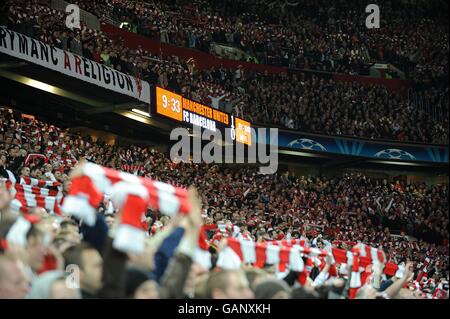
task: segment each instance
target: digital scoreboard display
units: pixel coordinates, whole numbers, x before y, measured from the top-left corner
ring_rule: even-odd
[[[244,144],[250,146],[252,142],[251,129],[251,123],[218,110],[186,98],[180,95],[159,87],[156,87],[155,97],[156,113],[167,118],[183,123],[203,128],[215,132],[224,128],[230,128],[232,133],[232,139]]]

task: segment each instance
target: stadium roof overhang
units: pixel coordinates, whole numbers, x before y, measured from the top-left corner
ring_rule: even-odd
[[[32,63],[27,62],[4,54],[0,54],[0,82],[2,89],[1,102],[6,105],[18,106],[22,109],[41,116],[54,117],[59,120],[60,125],[67,127],[77,126],[86,121],[99,124],[98,129],[104,129],[113,126],[121,131],[125,130],[129,136],[130,131],[136,131],[136,135],[149,134],[155,137],[163,137],[164,133],[170,130],[169,126],[150,117],[148,105],[131,97],[77,79]]]

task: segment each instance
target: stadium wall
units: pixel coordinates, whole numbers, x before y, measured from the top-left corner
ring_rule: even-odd
[[[395,91],[405,94],[407,94],[408,90],[412,85],[411,81],[399,79],[388,79],[378,78],[363,76],[356,76],[345,74],[334,74],[332,78],[336,81],[353,82],[358,82],[364,85],[380,85],[385,86],[388,90]]]
[[[250,63],[243,61],[236,61],[224,59],[199,51],[162,43],[117,27],[110,24],[103,23],[100,29],[113,39],[122,38],[126,46],[135,49],[139,46],[148,51],[156,55],[171,56],[176,56],[186,60],[193,58],[195,61],[198,68],[202,69],[221,66],[222,64],[224,68],[235,69],[241,64],[246,70],[252,70],[258,72],[266,72],[270,74],[274,74],[288,71],[284,68]]]
[[[139,46],[156,55],[169,56],[176,56],[186,60],[193,58],[198,68],[202,69],[221,66],[231,69],[237,69],[241,64],[244,69],[262,73],[275,74],[285,72],[303,72],[313,74],[320,77],[331,78],[337,81],[355,81],[367,85],[381,85],[385,86],[390,90],[403,92],[406,94],[408,89],[411,85],[410,81],[398,79],[386,79],[361,76],[355,76],[344,74],[335,74],[327,72],[319,72],[311,70],[292,70],[282,67],[250,63],[243,61],[237,61],[219,58],[213,55],[196,50],[190,49],[162,43],[141,35],[133,33],[125,29],[122,29],[107,23],[102,23],[101,30],[107,34],[112,38],[121,38],[128,47],[135,49]]]

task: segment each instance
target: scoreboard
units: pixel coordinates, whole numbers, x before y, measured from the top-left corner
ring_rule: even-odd
[[[252,142],[252,140],[251,123],[236,117],[235,120],[236,139],[237,141],[250,146]]]
[[[155,103],[156,114],[176,121],[184,124],[196,126],[215,132],[218,130],[223,132],[225,128],[230,128],[232,139],[244,144],[251,146],[252,141],[251,130],[251,123],[239,118],[233,116],[227,113],[202,104],[186,98],[180,95],[157,86],[155,90]]]

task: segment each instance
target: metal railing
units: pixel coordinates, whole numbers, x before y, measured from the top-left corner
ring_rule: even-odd
[[[433,119],[438,122],[444,121],[448,111],[448,99],[443,98],[439,99],[438,103],[433,103],[428,99],[420,95],[411,88],[408,91],[408,104],[414,108],[422,111],[427,114]]]
[[[109,14],[105,14],[107,15],[103,16],[103,21],[109,24],[113,25],[117,27],[120,27],[121,23],[110,15]]]

